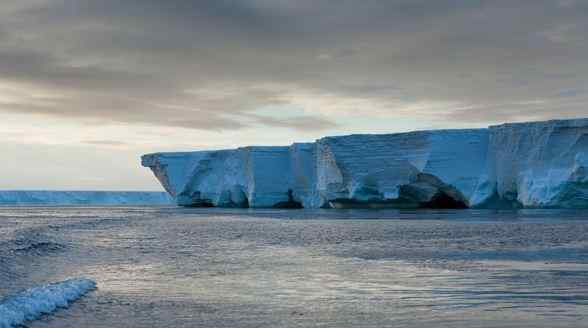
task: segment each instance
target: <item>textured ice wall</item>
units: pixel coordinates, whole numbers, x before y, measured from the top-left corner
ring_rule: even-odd
[[[59,308],[64,308],[68,307],[69,303],[78,299],[90,291],[96,288],[96,282],[86,279],[74,279],[58,283],[45,285],[29,289],[15,295],[0,300],[0,328],[10,328],[22,325],[24,322],[34,320],[45,314],[49,314],[55,311]]]
[[[420,207],[437,206],[440,201],[447,203],[448,198],[458,202],[449,204],[477,207],[588,207],[588,119],[512,124],[491,127],[486,129],[445,130],[378,135],[356,135],[321,138],[314,143],[294,144],[289,147],[248,147],[230,150],[178,153],[162,153],[143,156],[143,165],[151,168],[168,192],[175,197],[179,205],[196,205],[270,207],[278,204],[297,202],[308,208],[331,206],[336,200],[351,201],[356,205],[373,203],[377,206],[411,206]]]
[[[247,160],[246,152],[241,149],[235,150],[225,150],[213,152],[204,152],[198,153],[192,159],[191,164],[187,169],[186,173],[189,178],[182,180],[186,183],[178,190],[178,202],[183,205],[198,204],[208,204],[216,206],[236,206],[241,203],[246,201],[246,196],[249,191],[247,187],[248,183]]]
[[[486,172],[486,160],[488,140],[488,131],[483,129],[477,130],[450,130],[428,131],[381,135],[353,135],[342,137],[329,137],[318,140],[317,189],[322,200],[339,199],[352,199],[361,201],[394,199],[400,197],[400,187],[415,182],[421,172],[439,178],[443,183],[455,186],[473,206],[479,201],[480,195],[489,193]]]
[[[580,119],[516,124],[508,124],[490,127],[490,144],[489,151],[491,184],[495,184],[497,195],[504,200],[517,202],[521,205],[527,207],[588,207],[588,119]]]
[[[163,192],[147,192],[125,191],[44,191],[22,190],[0,190],[0,205],[166,205],[173,204],[173,199],[167,194]]]
[[[292,173],[292,168],[296,167],[303,171],[311,171],[308,161],[312,155],[311,147],[303,144],[296,144],[289,147],[247,147],[231,150],[209,151],[186,153],[165,153],[144,155],[142,159],[142,164],[151,168],[156,176],[168,192],[175,197],[180,205],[236,207],[271,207],[277,204],[291,200],[289,196],[305,195],[313,191],[312,181],[308,181],[308,176],[297,175]],[[300,149],[300,156],[291,156],[292,152],[297,154]]]
[[[218,203],[222,194],[222,190],[228,184],[245,186],[247,183],[243,160],[240,155],[239,150],[221,150],[219,151],[204,151],[177,153],[163,153],[144,155],[142,159],[142,165],[151,168],[154,174],[167,191],[176,199],[179,205],[209,204],[215,201],[214,205],[223,205]],[[237,197],[237,190],[234,190],[233,198]]]
[[[141,157],[143,166],[150,167],[152,171],[164,188],[171,196],[176,197],[179,193],[189,181],[193,167],[197,162],[211,152],[205,151],[201,151],[199,152],[184,152],[162,153],[144,155]]]

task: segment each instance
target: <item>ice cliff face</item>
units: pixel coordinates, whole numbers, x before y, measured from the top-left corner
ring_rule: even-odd
[[[313,164],[314,148],[312,144],[295,144],[289,147],[247,147],[231,150],[209,151],[186,153],[169,153],[145,155],[142,159],[142,164],[152,169],[155,175],[170,194],[176,198],[179,205],[188,206],[256,207],[265,207],[294,205],[294,193],[301,199],[307,199],[314,191]]]
[[[460,193],[458,200],[468,206],[471,200],[484,191],[485,170],[487,165],[488,130],[442,130],[383,135],[354,135],[342,137],[327,137],[317,141],[318,158],[317,165],[317,191],[324,201],[350,199],[362,203],[374,200],[391,201],[401,198],[402,203],[409,202],[416,206],[420,203],[431,201],[440,189],[440,183],[455,187]],[[427,177],[436,177],[438,181],[433,181]]]
[[[588,119],[556,121],[516,124],[507,124],[490,128],[489,163],[490,184],[495,187],[496,196],[504,201],[527,207],[545,207],[588,208]]]
[[[484,129],[424,131],[381,135],[356,135],[321,138],[314,143],[294,144],[288,147],[247,147],[230,150],[148,154],[142,157],[142,164],[151,169],[167,191],[183,206],[347,208],[354,207],[380,208],[385,207],[401,208],[524,207],[555,207],[588,208],[588,119],[500,125]]]

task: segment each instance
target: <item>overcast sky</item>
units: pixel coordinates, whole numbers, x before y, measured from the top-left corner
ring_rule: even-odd
[[[451,127],[478,127],[501,122],[588,116],[588,1],[560,0],[496,1],[468,0],[242,0],[1,0],[0,13],[0,189],[161,189],[149,171],[139,166],[139,155],[148,152],[232,147],[253,144],[288,144],[294,141],[310,141],[324,135],[370,132],[376,133]]]

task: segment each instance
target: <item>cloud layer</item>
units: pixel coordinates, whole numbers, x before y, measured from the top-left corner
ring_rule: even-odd
[[[490,123],[502,121],[585,116],[588,99],[588,5],[585,1],[549,1],[393,0],[389,1],[271,0],[234,1],[222,0],[9,0],[0,4],[0,111],[58,116],[98,124],[123,123],[218,131],[267,126],[302,131],[318,131],[342,126],[340,117],[402,118],[425,119],[439,124],[462,123]],[[281,108],[297,108],[296,115],[283,114]]]

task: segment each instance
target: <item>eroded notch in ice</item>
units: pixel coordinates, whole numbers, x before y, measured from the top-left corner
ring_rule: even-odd
[[[11,328],[23,324],[24,322],[34,320],[45,314],[49,314],[61,308],[67,308],[71,302],[75,301],[90,291],[96,289],[96,283],[90,279],[73,279],[61,282],[38,286],[0,300],[0,328]]]

